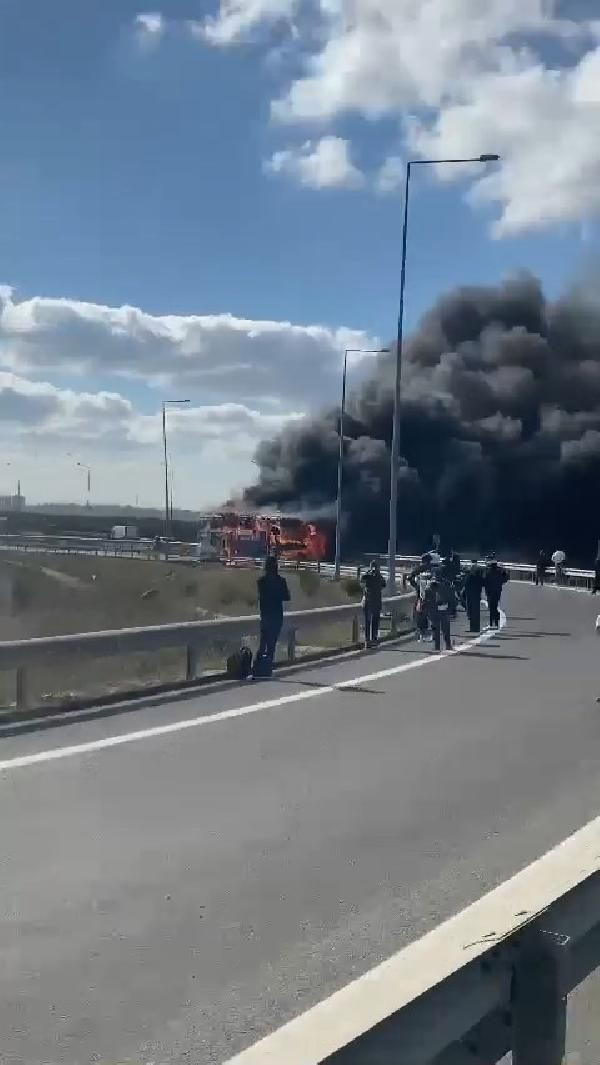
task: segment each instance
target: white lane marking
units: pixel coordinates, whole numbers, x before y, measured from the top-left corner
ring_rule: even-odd
[[[600,818],[596,818],[506,881],[385,961],[273,1033],[229,1060],[226,1065],[310,1065],[328,1060],[340,1047],[346,1046],[462,968],[540,913],[599,869]],[[403,1045],[403,1060],[411,1061],[411,1046]],[[420,1053],[428,1033],[417,1034]]]
[[[171,723],[64,747],[52,749],[0,761],[0,773],[59,760],[170,734],[219,722],[279,708],[298,702],[316,698],[372,681],[393,676],[442,661],[483,643],[496,634],[497,630],[487,629],[479,636],[448,651],[441,652],[406,663],[320,688],[312,688],[296,693],[266,700],[260,702],[190,719],[179,720]],[[501,629],[506,625],[506,615],[501,611]]]

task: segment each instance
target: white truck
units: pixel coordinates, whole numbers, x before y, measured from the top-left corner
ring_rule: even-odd
[[[131,539],[139,539],[139,534],[138,527],[133,525],[116,525],[112,527],[110,534],[110,539],[114,540]]]

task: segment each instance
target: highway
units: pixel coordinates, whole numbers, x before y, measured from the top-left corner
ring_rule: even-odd
[[[477,644],[468,643],[461,614],[455,632],[462,653],[438,656],[412,641],[286,673],[268,682],[219,687],[188,697],[34,730],[0,729],[0,767],[2,902],[0,925],[0,1059],[12,1065],[82,1065],[89,1062],[195,1065],[221,1062],[432,928],[528,864],[600,813],[600,650],[593,626],[599,607],[590,594],[514,583],[505,593],[506,628]]]

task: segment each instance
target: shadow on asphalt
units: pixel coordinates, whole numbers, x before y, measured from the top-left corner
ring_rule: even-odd
[[[296,686],[302,686],[319,689],[330,689],[334,687],[342,693],[346,692],[363,694],[368,694],[381,695],[386,693],[382,690],[369,688],[356,684],[341,682],[339,687],[330,683],[282,678],[275,676],[269,679],[270,683],[286,684]]]
[[[479,658],[486,659],[491,662],[502,661],[500,660],[519,661],[531,661],[528,656],[509,654],[486,654],[485,651],[475,650],[468,650],[460,653],[460,658],[470,658],[474,657]]]
[[[535,639],[555,636],[556,637],[572,637],[572,632],[547,631],[525,631],[521,633],[502,633],[502,640],[511,640],[532,638]]]

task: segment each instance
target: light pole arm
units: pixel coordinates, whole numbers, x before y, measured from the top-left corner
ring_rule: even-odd
[[[400,413],[403,335],[404,301],[405,293],[408,226],[409,191],[410,187],[411,165],[410,161],[406,165],[401,261],[400,295],[397,328],[396,361],[390,471],[390,502],[388,558],[388,583],[391,594],[395,591],[396,571],[397,532],[398,482],[399,472],[401,421]]]

